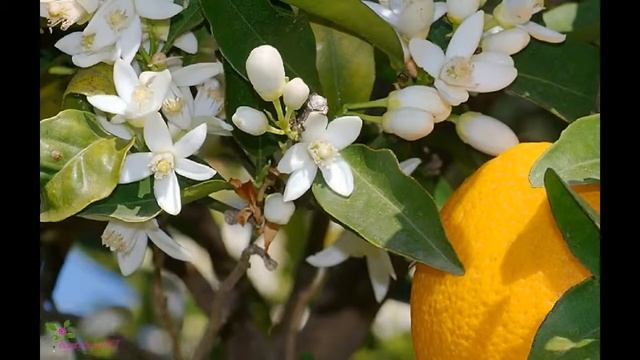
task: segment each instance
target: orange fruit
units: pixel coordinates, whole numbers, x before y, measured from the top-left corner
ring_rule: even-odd
[[[528,176],[530,168],[550,143],[522,143],[510,149],[483,165],[456,190],[443,209],[441,215],[444,227],[449,239],[465,267],[464,276],[455,276],[421,265],[417,266],[412,285],[411,300],[412,332],[414,348],[418,360],[481,360],[527,359],[536,331],[555,303],[565,291],[591,275],[571,253],[558,229],[550,209],[544,188],[533,188],[529,185]],[[599,213],[600,192],[598,184],[574,188]]]

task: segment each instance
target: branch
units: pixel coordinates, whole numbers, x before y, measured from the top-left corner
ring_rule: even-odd
[[[240,258],[235,267],[227,277],[221,284],[213,299],[213,303],[211,308],[209,324],[194,353],[193,360],[201,360],[206,358],[210,351],[217,336],[219,331],[226,321],[223,310],[225,304],[228,296],[238,282],[244,275],[250,266],[250,259],[252,255],[258,255],[262,258],[267,269],[273,270],[277,267],[277,263],[261,248],[254,244],[250,244],[242,253]]]
[[[170,314],[168,311],[166,297],[163,292],[162,283],[162,274],[161,274],[164,258],[164,253],[157,247],[153,246],[154,278],[154,302],[157,306],[158,312],[163,322],[163,324],[170,336],[172,342],[174,355],[176,360],[183,360],[184,358],[182,354],[181,345],[179,335],[179,331],[174,324]]]

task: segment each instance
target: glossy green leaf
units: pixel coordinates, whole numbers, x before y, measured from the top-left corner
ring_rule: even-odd
[[[600,179],[600,115],[596,114],[578,119],[564,130],[557,141],[543,153],[531,169],[529,176],[530,183],[537,188],[543,186],[543,178],[547,168],[553,168],[563,180],[571,184],[578,183],[592,182]]]
[[[595,278],[590,278],[566,292],[555,305],[537,331],[528,360],[583,360],[587,359],[596,360],[600,359],[600,284]]]
[[[55,323],[51,322],[46,322],[45,325],[46,329],[52,332],[56,332],[57,331],[57,327]]]
[[[328,101],[330,114],[337,114],[345,103],[368,101],[371,93],[375,78],[375,68],[373,47],[367,43],[353,36],[319,24],[311,24],[315,35],[317,56],[316,64],[322,87],[322,95],[326,97]]]
[[[93,142],[68,161],[46,184],[44,188],[45,202],[45,211],[40,213],[40,222],[51,222],[60,221],[77,213],[90,204],[106,197],[113,191],[118,182],[119,175],[125,156],[129,149],[133,144],[133,140],[122,147],[116,138],[102,138]]]
[[[512,85],[506,89],[509,93],[522,97],[546,109],[567,122],[571,122],[582,116],[596,111],[596,101],[599,85],[600,63],[599,49],[592,45],[567,39],[563,44],[550,44],[534,40],[522,51],[514,56],[515,65],[518,70],[518,76]]]
[[[74,76],[73,76],[66,89],[63,96],[65,97],[70,94],[79,94],[87,96],[102,94],[116,94],[116,92],[113,80],[113,66],[105,63],[99,63],[88,68],[80,68]]]
[[[563,182],[553,169],[547,169],[545,176],[545,187],[550,205],[552,211],[558,227],[562,233],[565,240],[572,252],[582,263],[587,268],[596,276],[600,276],[600,243],[599,216],[576,194]]]
[[[232,69],[227,61],[223,62],[225,74],[225,108],[227,112],[227,117],[231,118],[239,106],[249,106],[258,109],[266,109],[271,106],[260,98],[248,81],[244,79]],[[236,128],[232,133],[234,138],[248,155],[257,169],[261,169],[265,165],[268,158],[279,149],[278,144],[278,137],[268,133],[261,136],[254,136],[246,133]]]
[[[151,177],[138,182],[127,184],[122,184],[117,187],[109,197],[93,204],[84,209],[78,216],[94,220],[108,221],[112,218],[128,222],[142,222],[156,217],[161,211],[153,194]],[[179,182],[182,190],[181,195],[183,205],[207,196],[212,193],[222,190],[229,189],[233,187],[223,180],[219,179],[214,179],[201,182],[197,182],[179,177]]]
[[[600,0],[585,0],[578,2],[571,2],[562,4],[543,13],[543,18],[545,26],[554,30],[567,33],[569,38],[585,41],[592,41],[599,44],[600,32]]]
[[[278,49],[283,59],[286,73],[289,78],[301,77],[313,91],[319,91],[320,87],[318,76],[315,66],[315,41],[309,24],[305,16],[294,14],[281,8],[276,8],[267,0],[202,0],[203,13],[211,25],[212,32],[224,57],[228,60],[234,69],[246,78],[245,62],[249,54],[254,48],[264,44],[268,44]]]
[[[392,66],[397,70],[404,68],[404,57],[402,47],[395,31],[391,26],[365,5],[359,0],[284,0],[285,2],[298,7],[308,13],[326,20],[336,25],[340,29],[360,37],[381,50],[389,56]]]
[[[190,31],[201,23],[204,19],[201,8],[200,0],[190,0],[188,7],[172,18],[167,39],[161,51],[167,53],[175,41],[178,37]]]
[[[416,180],[401,173],[397,159],[389,149],[375,150],[363,145],[353,145],[340,152],[350,165],[354,176],[354,190],[350,197],[342,197],[329,189],[319,173],[311,189],[320,206],[335,219],[374,245],[443,271],[459,275],[464,273],[463,266],[447,238],[441,223],[438,211],[433,199]]]

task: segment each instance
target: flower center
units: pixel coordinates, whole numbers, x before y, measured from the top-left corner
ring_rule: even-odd
[[[81,44],[82,48],[86,51],[90,51],[92,49],[94,40],[96,35],[94,32],[93,34],[87,35],[83,35],[81,40]]]
[[[126,26],[128,17],[126,14],[125,10],[121,9],[116,9],[107,14],[106,21],[111,28],[116,32],[122,29]]]
[[[316,164],[320,166],[327,165],[338,153],[338,149],[330,143],[326,141],[322,140],[318,140],[313,142],[309,145],[307,150],[312,158]]]
[[[48,26],[53,27],[62,22],[61,29],[63,30],[67,30],[67,28],[73,24],[84,14],[84,10],[78,6],[75,2],[70,3],[66,2],[53,2],[48,4],[48,8],[47,8],[49,17]]]
[[[136,103],[139,109],[143,109],[150,101],[153,95],[153,91],[144,85],[139,85],[134,88],[131,98],[133,102]]]
[[[154,174],[154,178],[158,180],[162,179],[168,175],[173,171],[174,167],[174,158],[173,154],[169,153],[161,153],[154,156],[148,166]]]
[[[119,252],[128,252],[128,247],[124,238],[121,234],[113,230],[107,230],[101,235],[102,244],[107,247],[112,251]]]
[[[462,57],[455,57],[450,60],[444,65],[440,75],[441,79],[450,85],[459,86],[465,87],[471,85],[471,76],[473,68],[472,64],[470,63],[469,59]]]
[[[170,115],[175,115],[179,114],[182,110],[184,106],[184,101],[181,97],[177,97],[170,99],[166,99],[163,101],[162,110],[166,113]]]

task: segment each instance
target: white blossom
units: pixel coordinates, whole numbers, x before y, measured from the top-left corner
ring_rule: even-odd
[[[253,49],[250,53],[246,61],[246,69],[249,80],[256,91],[265,101],[273,101],[279,98],[282,94],[286,83],[284,67],[282,58],[277,49],[269,45],[263,45]]]
[[[295,210],[295,204],[291,201],[284,201],[282,194],[278,193],[269,194],[265,199],[264,208],[264,215],[267,221],[280,225],[284,225],[288,223]]]
[[[480,151],[490,155],[496,156],[519,143],[517,136],[509,127],[502,122],[492,117],[476,112],[466,112],[459,117],[455,122],[457,132],[462,141],[470,145],[474,148]]]
[[[307,100],[309,96],[310,89],[306,84],[301,78],[295,78],[286,84],[283,90],[283,100],[286,106],[291,109],[296,110],[300,109]]]
[[[434,127],[434,118],[432,114],[419,108],[407,107],[403,107],[392,111],[388,111],[383,115],[382,126],[384,132],[394,134],[406,140],[411,141],[417,140],[426,136],[431,133]]]
[[[493,15],[500,26],[506,29],[516,27],[527,32],[530,36],[542,41],[552,43],[561,43],[566,39],[566,35],[560,33],[531,21],[531,17],[538,12],[544,9],[544,0],[503,0],[494,10]]]
[[[260,111],[247,106],[239,106],[236,110],[232,117],[232,122],[241,130],[247,133],[255,136],[259,136],[263,134],[267,131],[269,124],[266,115]]]

